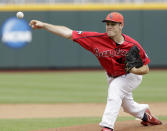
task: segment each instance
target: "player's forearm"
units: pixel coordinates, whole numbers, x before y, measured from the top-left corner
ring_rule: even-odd
[[[149,72],[149,68],[148,65],[143,65],[143,66],[139,68],[135,68],[135,67],[130,70],[130,73],[133,73],[139,75],[143,75],[148,73]]]
[[[46,23],[44,23],[44,27],[43,28],[48,31],[57,35],[68,39],[72,39],[72,30],[67,27],[63,26],[54,25]]]

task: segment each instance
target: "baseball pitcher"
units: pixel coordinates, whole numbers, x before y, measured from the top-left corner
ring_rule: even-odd
[[[133,100],[132,91],[139,86],[142,80],[142,75],[147,74],[149,71],[148,62],[149,64],[150,60],[147,56],[144,50],[139,43],[127,35],[123,34],[122,30],[124,26],[124,19],[123,15],[117,12],[110,12],[103,21],[106,25],[106,32],[104,33],[93,32],[81,31],[72,30],[65,26],[54,25],[43,22],[36,20],[30,20],[30,26],[34,29],[44,29],[59,36],[72,40],[81,45],[82,47],[91,52],[95,55],[103,68],[106,72],[109,87],[108,92],[107,102],[102,119],[99,125],[102,127],[102,131],[113,131],[115,122],[120,109],[122,105],[123,110],[137,118],[141,119],[141,123],[145,126],[152,125],[159,125],[163,123],[155,117],[150,113],[149,106],[146,104],[139,104]]]

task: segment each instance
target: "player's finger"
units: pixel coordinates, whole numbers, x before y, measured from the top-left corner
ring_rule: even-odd
[[[36,24],[36,20],[31,20],[29,23],[30,26]]]
[[[33,21],[32,19],[29,23],[30,27],[32,25]]]
[[[36,27],[33,25],[30,26],[34,29]]]

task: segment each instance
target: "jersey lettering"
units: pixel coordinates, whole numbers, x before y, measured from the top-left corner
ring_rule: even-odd
[[[119,48],[114,50],[108,50],[100,52],[98,48],[95,48],[94,51],[95,56],[98,57],[110,57],[121,56],[125,56],[126,55],[128,51],[126,51],[122,49]]]

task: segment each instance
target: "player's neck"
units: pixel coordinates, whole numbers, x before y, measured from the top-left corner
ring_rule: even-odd
[[[124,38],[121,33],[120,35],[118,35],[111,37],[116,43],[121,44],[124,42]]]

